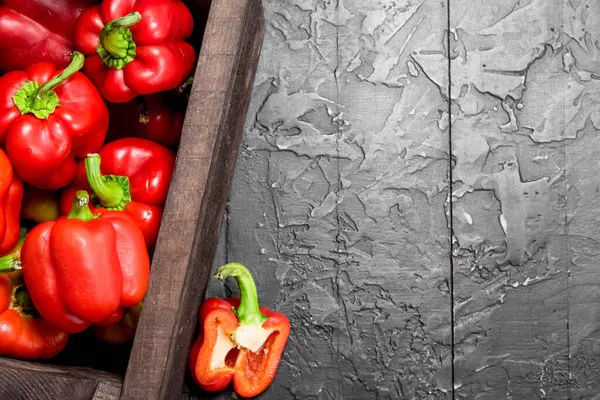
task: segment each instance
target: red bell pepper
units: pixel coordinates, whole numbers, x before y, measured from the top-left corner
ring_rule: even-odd
[[[75,21],[84,9],[92,5],[95,0],[3,0],[0,9],[0,70],[8,71],[24,69],[35,63],[44,62],[50,62],[61,68],[65,68],[69,63],[72,57],[72,50],[74,46],[71,40]]]
[[[167,197],[170,182],[175,160],[175,152],[148,140],[136,138],[123,138],[105,145],[98,154],[90,154],[83,163],[79,165],[76,178],[73,184],[75,188],[89,188],[95,193],[94,198],[97,207],[111,209],[122,210],[132,216],[142,231],[149,250],[154,249],[162,216],[162,209]],[[60,206],[62,215],[66,215],[66,205],[72,201],[73,190],[67,190],[62,193]]]
[[[33,221],[39,223],[50,221],[57,219],[59,215],[58,199],[55,191],[42,190],[32,186],[26,185],[24,190],[23,201],[21,209],[21,218],[24,220]]]
[[[2,211],[4,214],[4,227],[3,225],[4,235],[2,240],[0,243],[0,254],[4,254],[12,249],[18,241],[20,236],[20,211],[23,194],[23,183],[19,178],[15,176],[2,203]]]
[[[290,322],[284,315],[259,306],[257,291],[250,272],[241,264],[229,263],[217,269],[216,277],[222,280],[229,276],[235,277],[240,289],[240,299],[226,299],[210,298],[205,301],[200,310],[201,333],[193,346],[188,361],[188,365],[196,383],[205,391],[218,391],[224,389],[232,382],[236,393],[243,397],[254,397],[266,390],[274,378],[290,332]]]
[[[55,66],[49,63],[41,63],[33,65],[23,72],[19,71],[10,72],[0,78],[0,141],[6,141],[6,151],[16,172],[25,182],[42,189],[56,189],[65,186],[73,180],[76,168],[75,157],[85,157],[88,153],[96,151],[103,145],[108,126],[108,110],[100,95],[91,82],[82,74],[77,71],[83,66],[84,58],[81,53],[74,53],[72,64],[58,75]]]
[[[112,117],[107,136],[107,141],[111,141],[126,137],[136,137],[148,139],[169,148],[175,148],[179,143],[192,84],[194,78],[190,78],[175,90],[139,97],[125,104],[109,104],[109,111]]]
[[[195,61],[195,52],[192,46],[184,41],[192,34],[194,22],[192,15],[184,3],[178,0],[104,0],[101,5],[87,10],[77,20],[75,28],[75,42],[77,49],[87,56],[85,71],[108,101],[118,103],[127,102],[139,95],[155,93],[173,89],[183,82],[192,72]]]
[[[24,279],[34,304],[43,318],[55,326],[68,333],[79,333],[95,323],[101,323],[117,314],[122,313],[121,309],[133,307],[143,299],[148,284],[150,264],[142,234],[132,218],[122,212],[105,210],[98,216],[93,215],[88,207],[89,199],[87,192],[81,190],[74,199],[72,210],[66,218],[43,223],[34,227],[26,237],[21,252],[21,265]]]
[[[63,350],[67,343],[69,338],[68,334],[52,326],[38,315],[32,303],[24,284],[15,285],[9,276],[0,274],[0,355],[29,360],[49,359],[55,356]]]
[[[108,106],[112,117],[107,136],[108,141],[126,137],[136,137],[150,140],[169,148],[175,148],[180,140],[186,109],[183,100],[168,94],[172,92],[164,92],[145,96],[141,96],[125,104],[112,104]]]
[[[20,212],[23,195],[23,182],[15,175],[10,162],[5,152],[0,149],[0,255],[5,254],[15,247],[20,237]]]
[[[109,343],[116,344],[123,344],[132,341],[134,338],[142,306],[141,301],[139,304],[127,310],[119,321],[114,324],[107,326],[101,326],[97,325],[92,328],[96,336]]]

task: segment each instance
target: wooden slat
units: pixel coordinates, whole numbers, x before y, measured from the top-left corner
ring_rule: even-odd
[[[210,12],[184,127],[178,156],[152,266],[151,280],[141,316],[122,392],[122,399],[170,399],[179,397],[185,374],[186,360],[197,320],[197,312],[208,281],[237,154],[263,37],[262,9],[259,0],[214,0]]]
[[[14,360],[0,357],[0,399],[21,400],[55,400],[59,399],[82,400],[118,400],[121,389],[121,380],[119,376],[92,369],[52,365]]]

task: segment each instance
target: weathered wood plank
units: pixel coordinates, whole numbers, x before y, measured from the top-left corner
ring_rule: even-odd
[[[166,204],[157,247],[154,256],[150,284],[141,316],[123,388],[122,399],[172,399],[180,395],[185,373],[185,363],[197,321],[197,311],[205,291],[217,245],[218,236],[240,140],[263,36],[262,9],[258,0],[213,0],[208,20],[182,136],[169,196]]]
[[[292,321],[292,333],[275,381],[261,399],[445,399],[451,396],[451,338],[449,281],[449,232],[444,209],[448,191],[448,142],[447,63],[432,65],[441,81],[432,81],[423,71],[424,56],[432,52],[444,57],[447,2],[348,1],[312,2],[264,0],[267,31],[242,148],[230,196],[227,240],[228,260],[241,262],[253,269],[262,303],[286,313]],[[221,295],[221,285],[215,281],[210,293]],[[226,392],[209,398],[231,399],[233,394]]]
[[[600,282],[597,221],[599,214],[595,201],[599,166],[589,158],[598,153],[597,111],[597,48],[593,45],[600,8],[596,2],[559,0],[539,1],[472,2],[457,0],[451,2],[451,26],[454,32],[451,77],[453,94],[452,145],[455,162],[453,173],[453,198],[456,377],[456,399],[542,399],[593,398],[600,389],[598,375],[598,305],[597,286]]]
[[[84,400],[117,400],[120,394],[122,381],[119,376],[87,368],[60,366],[15,360],[6,358],[0,358],[0,398],[14,400],[54,400],[61,399]]]

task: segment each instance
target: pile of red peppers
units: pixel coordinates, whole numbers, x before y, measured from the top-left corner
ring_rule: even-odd
[[[50,359],[63,351],[71,336],[91,329],[99,339],[116,344],[132,341],[150,278],[150,266],[174,167],[196,60],[195,48],[187,42],[194,29],[194,17],[184,2],[177,0],[0,0],[0,219],[0,355],[29,360]],[[260,394],[272,383],[291,328],[286,316],[259,306],[256,286],[249,271],[241,264],[228,264],[218,269],[217,278],[235,277],[240,289],[240,299],[206,299],[200,310],[200,334],[192,349],[189,360],[190,373],[199,386],[206,391],[223,390],[231,384],[242,398]]]

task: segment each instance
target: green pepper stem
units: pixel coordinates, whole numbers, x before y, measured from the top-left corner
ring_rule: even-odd
[[[124,59],[130,56],[131,47],[136,45],[132,41],[131,34],[127,32],[128,28],[140,21],[142,18],[140,12],[133,12],[123,17],[114,20],[106,24],[100,32],[99,41],[103,49],[112,57],[118,59]]]
[[[193,83],[194,80],[194,76],[190,76],[188,79],[177,87],[177,91],[178,93],[182,93],[188,89]]]
[[[235,278],[239,287],[240,293],[240,304],[235,313],[241,325],[256,325],[260,326],[268,320],[268,317],[261,313],[259,307],[258,296],[256,286],[251,274],[245,266],[238,263],[229,263],[218,268],[215,277],[222,280],[230,276]]]
[[[13,254],[9,254],[2,257],[0,257],[0,273],[7,273],[16,271],[21,269],[21,262],[19,258]]]
[[[35,307],[28,291],[22,283],[21,285],[15,286],[13,290],[13,302],[12,307],[17,309],[23,314],[32,317],[36,315],[37,311]]]
[[[149,112],[147,103],[143,96],[139,96],[138,107],[138,121],[143,124],[146,125],[150,122]]]
[[[48,119],[58,106],[60,106],[60,101],[54,89],[72,76],[83,67],[84,61],[84,55],[78,52],[74,52],[71,64],[61,72],[42,85],[37,82],[31,81],[27,81],[17,90],[12,99],[22,116],[29,113],[33,114],[40,119]]]
[[[0,258],[0,273],[13,272],[21,269],[21,260],[20,262],[21,249],[26,236],[30,230],[25,227],[21,227],[20,232],[20,236],[18,241],[14,248],[7,254],[1,257]]]
[[[44,84],[39,88],[35,97],[34,104],[34,108],[38,102],[45,101],[46,96],[58,86],[64,82],[72,76],[82,68],[84,64],[85,58],[83,54],[79,52],[75,51],[73,54],[73,58],[71,63],[63,71],[52,78]]]
[[[78,191],[75,195],[72,203],[72,207],[67,217],[69,219],[78,219],[86,222],[94,218],[94,215],[89,208],[89,194],[85,191]]]
[[[20,230],[20,235],[18,244],[22,244],[22,243],[24,240],[29,231],[30,230],[26,227],[21,227]]]
[[[106,178],[113,176],[103,176],[101,172],[101,159],[100,154],[88,154],[84,162],[87,179],[89,184],[96,196],[97,201],[104,207],[113,209],[121,207],[124,203],[128,203],[131,199],[127,199],[128,193],[119,182],[120,181]],[[119,177],[122,179],[126,179],[126,177]]]

